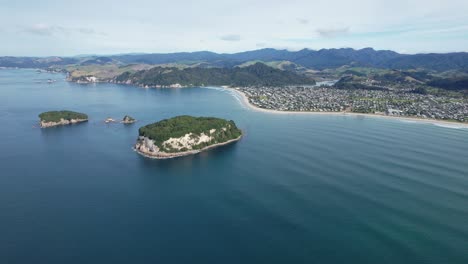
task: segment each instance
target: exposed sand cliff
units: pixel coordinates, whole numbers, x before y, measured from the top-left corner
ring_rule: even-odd
[[[85,122],[89,120],[87,119],[75,119],[67,120],[62,118],[61,120],[57,122],[53,122],[53,121],[48,122],[41,120],[40,123],[41,128],[45,128],[57,126],[64,125],[77,124],[75,123]]]
[[[168,152],[162,151],[159,147],[154,144],[153,140],[149,139],[150,138],[140,136],[137,141],[134,147],[135,151],[142,155],[150,158],[163,159],[171,158],[190,155],[194,154],[213,148],[231,143],[240,140],[242,136],[239,136],[238,138],[210,145],[200,149],[195,149],[192,147],[205,143],[212,141],[212,137],[203,133],[196,135],[190,133],[178,138],[171,138],[163,142],[162,145],[165,148],[169,148],[177,151],[175,152]],[[216,131],[213,128],[210,132],[210,135]]]

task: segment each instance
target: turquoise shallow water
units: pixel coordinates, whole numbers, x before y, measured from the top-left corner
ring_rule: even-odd
[[[60,74],[39,74],[32,70],[0,70],[0,227],[0,263],[464,263],[468,263],[468,130],[368,117],[306,115],[277,115],[252,111],[244,107],[231,92],[220,89],[195,88],[185,89],[147,89],[109,84],[81,85],[65,82]],[[150,160],[136,154],[131,148],[136,139],[138,126],[181,114],[218,116],[235,120],[246,136],[238,143],[193,156],[169,160]],[[35,128],[38,113],[54,109],[68,109],[88,113],[91,122],[74,126],[43,129]],[[140,121],[130,127],[119,124],[106,125],[102,121],[107,117],[122,118],[127,113]],[[55,84],[44,83],[49,78],[58,79]]]

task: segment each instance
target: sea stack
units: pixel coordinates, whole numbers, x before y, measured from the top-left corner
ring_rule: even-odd
[[[127,115],[126,114],[122,120],[122,123],[127,124],[131,124],[137,122],[135,121],[137,120],[132,117]]]

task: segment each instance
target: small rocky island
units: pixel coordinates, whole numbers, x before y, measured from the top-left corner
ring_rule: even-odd
[[[242,136],[242,131],[236,127],[234,121],[211,117],[178,116],[173,118],[167,119],[151,124],[144,126],[139,129],[139,136],[134,148],[141,155],[151,158],[163,159],[184,156],[198,153],[205,150],[238,141]]]
[[[127,124],[131,124],[136,122],[136,118],[135,120],[133,117],[126,115],[125,115],[121,122],[122,123]]]
[[[41,128],[53,127],[55,126],[75,124],[77,123],[84,122],[88,121],[88,116],[85,114],[71,111],[63,110],[61,111],[54,111],[44,112],[40,114],[39,115]]]

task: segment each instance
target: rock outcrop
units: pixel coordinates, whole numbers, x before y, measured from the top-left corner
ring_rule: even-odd
[[[157,159],[165,159],[186,156],[196,154],[206,150],[229,144],[237,141],[241,139],[242,135],[237,138],[226,141],[221,143],[213,144],[203,148],[199,149],[192,149],[192,146],[196,145],[203,142],[207,142],[208,137],[206,135],[201,137],[195,141],[191,140],[187,140],[190,136],[187,135],[182,138],[176,139],[172,138],[164,142],[165,146],[171,145],[172,146],[177,146],[178,152],[166,152],[162,151],[159,147],[154,144],[154,141],[146,137],[140,136],[139,137],[133,149],[145,157]]]
[[[131,124],[136,122],[136,118],[135,120],[133,117],[126,115],[121,122],[125,124]]]
[[[57,126],[74,124],[88,121],[88,119],[73,119],[67,120],[62,118],[59,122],[49,121],[49,122],[41,120],[40,123],[41,128],[45,128]]]

